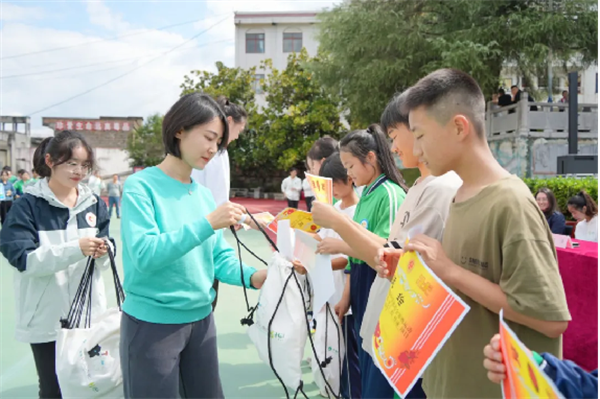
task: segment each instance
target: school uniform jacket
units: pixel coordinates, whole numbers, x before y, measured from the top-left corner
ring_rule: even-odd
[[[0,233],[0,251],[15,269],[14,282],[16,301],[16,340],[28,343],[44,343],[56,340],[61,318],[66,318],[88,260],[80,250],[79,239],[83,237],[109,237],[109,219],[106,204],[85,185],[78,185],[79,194],[76,205],[69,209],[58,200],[48,186],[48,180],[44,179],[26,188],[24,195],[14,204]],[[100,271],[109,267],[109,257],[97,258],[92,287],[92,319],[106,311],[106,301],[104,284]],[[110,247],[114,250],[114,242],[109,242]]]

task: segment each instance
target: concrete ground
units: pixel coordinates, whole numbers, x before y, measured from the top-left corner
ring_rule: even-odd
[[[283,398],[285,394],[268,365],[264,364],[259,358],[256,350],[246,334],[247,327],[240,326],[240,319],[246,316],[246,311],[242,288],[221,285],[217,309],[215,315],[218,333],[218,342],[221,378],[226,398]],[[14,270],[5,259],[0,256],[0,398],[37,398],[37,378],[31,350],[28,345],[15,341],[14,336],[14,292],[12,283]],[[240,231],[240,238],[261,257],[268,259],[270,251],[263,236],[257,231]],[[313,380],[309,365],[303,362],[305,390],[309,397],[318,397],[318,390]],[[113,218],[111,225],[111,236],[115,237],[120,248],[120,220]],[[114,289],[108,273],[104,273],[107,290],[107,297],[115,304]],[[244,254],[244,261],[258,268],[265,267],[248,254]],[[249,292],[250,304],[256,304],[258,292]],[[235,240],[229,231],[226,236],[229,243],[235,248]],[[121,255],[117,260],[119,270],[122,276]]]

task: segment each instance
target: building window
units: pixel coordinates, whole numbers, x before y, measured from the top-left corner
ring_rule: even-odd
[[[265,77],[265,75],[263,74],[255,74],[254,77],[254,79],[252,87],[255,93],[258,94],[263,94],[263,90],[261,84],[261,79],[262,81]]]
[[[246,33],[246,53],[265,53],[265,33]]]
[[[297,33],[283,33],[283,52],[285,53],[296,52],[300,52],[302,48],[302,33],[301,32]]]

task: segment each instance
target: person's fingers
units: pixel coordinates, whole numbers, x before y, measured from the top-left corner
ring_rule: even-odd
[[[495,334],[490,343],[493,349],[499,352],[500,352],[500,336],[499,334]]]
[[[489,379],[493,382],[499,384],[504,380],[505,376],[505,374],[501,374],[489,371],[488,372],[487,374]]]
[[[414,242],[412,241],[407,244],[406,249],[407,251],[411,251],[418,252],[422,254],[426,254],[429,247],[423,243],[416,241]]]
[[[484,367],[489,371],[497,373],[502,374],[506,373],[506,368],[504,364],[500,362],[493,360],[489,358],[485,358],[484,361]]]

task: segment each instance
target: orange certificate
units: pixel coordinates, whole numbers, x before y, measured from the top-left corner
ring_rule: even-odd
[[[407,252],[400,257],[382,313],[373,338],[373,350],[372,357],[387,379],[401,397],[405,397],[410,391],[430,362],[470,309],[468,305],[441,281],[427,266],[417,252]]]
[[[562,399],[563,397],[554,384],[538,366],[531,353],[526,347],[518,338],[503,319],[503,313],[501,310],[500,315],[500,326],[501,346],[502,354],[507,371],[507,377],[502,384],[503,397],[509,399],[534,398]]]
[[[277,235],[277,222],[280,220],[290,220],[290,224],[292,229],[298,229],[308,233],[315,233],[319,230],[319,226],[314,223],[311,213],[310,213],[292,208],[286,208],[276,216],[274,220],[266,226]]]
[[[332,179],[328,178],[305,173],[305,175],[309,182],[316,199],[318,201],[329,204],[333,204],[333,196]]]

